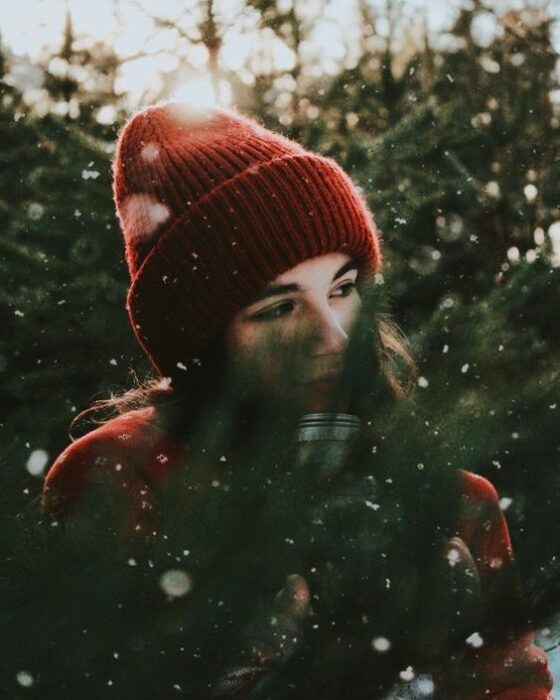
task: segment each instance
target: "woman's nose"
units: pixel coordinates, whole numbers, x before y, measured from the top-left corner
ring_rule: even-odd
[[[324,355],[339,354],[343,352],[348,342],[348,335],[341,324],[340,320],[330,307],[324,310],[317,311],[316,315],[313,320],[313,356]]]

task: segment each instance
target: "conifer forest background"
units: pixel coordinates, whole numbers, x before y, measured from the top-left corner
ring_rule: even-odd
[[[145,0],[113,0],[116,37],[134,33],[137,20],[146,33],[142,43],[127,52],[113,35],[104,41],[77,28],[72,1],[63,6],[59,41],[29,55],[16,51],[2,30],[10,4],[0,6],[0,511],[2,637],[6,639],[0,684],[5,697],[141,697],[124,669],[127,659],[137,678],[143,678],[145,650],[151,644],[179,644],[183,600],[166,599],[157,584],[157,570],[165,571],[165,552],[156,552],[151,567],[132,566],[124,554],[120,574],[102,566],[104,542],[86,541],[87,560],[67,554],[73,545],[51,541],[40,524],[39,498],[46,469],[68,443],[71,418],[97,398],[106,398],[151,374],[135,340],[124,308],[128,278],[111,192],[111,162],[117,131],[136,108],[174,97],[216,99],[334,159],[349,172],[370,205],[383,238],[384,266],[378,280],[393,316],[410,341],[418,369],[414,399],[426,415],[422,436],[408,435],[422,453],[417,462],[440,461],[484,475],[497,487],[510,528],[522,582],[539,627],[542,647],[553,649],[560,635],[555,619],[560,609],[560,189],[560,5],[542,0],[457,0],[449,23],[435,33],[427,21],[427,4],[413,9],[398,0],[264,0],[157,2]],[[122,616],[107,613],[142,577],[137,606],[164,606],[131,635]],[[153,671],[170,697],[181,696],[171,679],[177,666],[158,661]],[[355,22],[343,38],[316,31],[326,17],[341,25],[351,15]],[[254,37],[235,55],[231,35]],[[560,654],[550,651],[551,664],[560,685]],[[123,78],[145,74],[132,91]],[[88,600],[91,618],[76,612]],[[94,625],[104,619],[105,637]]]

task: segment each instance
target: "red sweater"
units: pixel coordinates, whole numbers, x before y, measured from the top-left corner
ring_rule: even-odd
[[[163,481],[187,450],[186,445],[170,438],[154,421],[154,408],[145,408],[118,416],[70,444],[55,461],[46,477],[43,498],[44,507],[50,512],[67,514],[77,503],[91,481],[105,480],[112,472],[111,480],[126,498],[132,498],[135,513],[148,512],[158,484]],[[532,635],[528,633],[497,645],[485,644],[462,657],[458,664],[451,663],[439,682],[450,691],[443,696],[456,700],[551,700],[550,692],[552,685],[545,653],[534,645]],[[456,531],[469,548],[477,567],[483,589],[491,595],[501,587],[513,560],[510,536],[494,487],[485,479],[468,472],[461,472],[462,506]]]

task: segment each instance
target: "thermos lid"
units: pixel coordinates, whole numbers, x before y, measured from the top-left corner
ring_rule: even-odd
[[[350,414],[325,412],[323,413],[312,413],[302,416],[299,421],[296,430],[296,441],[299,442],[332,440],[339,441],[350,441],[358,435],[361,425],[361,421],[357,416]]]

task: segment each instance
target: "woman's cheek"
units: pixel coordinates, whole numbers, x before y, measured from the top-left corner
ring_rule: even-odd
[[[276,331],[272,332],[264,328],[255,328],[250,332],[246,333],[243,344],[240,350],[242,354],[242,362],[246,370],[248,381],[255,381],[266,386],[269,390],[274,388],[283,375],[282,348],[289,345],[284,334],[280,334]]]
[[[293,319],[278,319],[272,322],[257,322],[248,320],[240,323],[232,328],[228,336],[229,351],[235,365],[244,372],[247,382],[256,382],[274,395],[289,387],[293,388],[294,380],[297,385],[297,377],[305,374],[308,368],[303,365],[312,344],[311,323],[306,323],[304,319]]]
[[[347,334],[349,335],[358,318],[361,306],[361,302],[360,297],[356,294],[349,298],[348,303],[343,310],[340,324]]]

